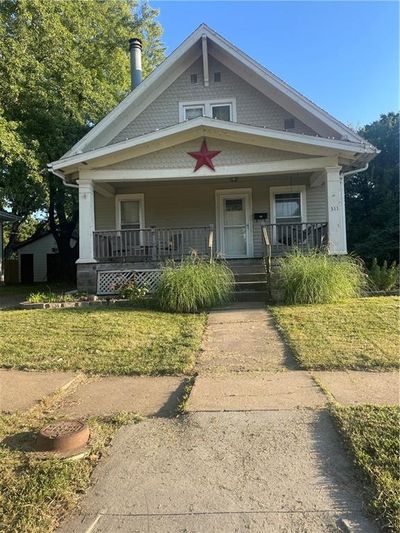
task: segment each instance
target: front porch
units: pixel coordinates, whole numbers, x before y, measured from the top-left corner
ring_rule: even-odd
[[[99,262],[160,263],[169,259],[178,260],[195,253],[201,257],[235,259],[237,256],[224,255],[215,248],[215,234],[214,225],[202,227],[170,228],[147,228],[123,230],[95,231],[93,235],[94,259]],[[304,250],[328,248],[328,222],[314,222],[316,223],[266,224],[260,225],[259,229],[260,235],[256,235],[257,240],[262,238],[264,247],[270,246],[270,252],[272,256],[280,256],[294,248]],[[263,257],[259,249],[253,257]],[[243,230],[243,238],[246,239],[245,230]]]

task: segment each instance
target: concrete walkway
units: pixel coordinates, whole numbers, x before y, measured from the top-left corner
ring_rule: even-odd
[[[368,533],[378,530],[363,514],[361,497],[352,468],[325,406],[327,399],[308,372],[291,371],[295,364],[265,309],[258,307],[242,309],[235,307],[211,313],[203,347],[197,367],[198,375],[187,404],[188,415],[173,419],[155,418],[122,428],[113,442],[109,456],[95,471],[92,486],[82,501],[80,510],[61,528],[64,533],[137,532],[204,532],[227,533],[243,531],[262,532],[329,532],[341,530]]]

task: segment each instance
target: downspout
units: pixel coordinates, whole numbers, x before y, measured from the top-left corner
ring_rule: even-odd
[[[66,180],[65,176],[62,172],[55,170],[49,165],[48,165],[47,169],[51,172],[56,176],[60,178],[63,182],[63,183],[66,187],[77,188],[79,189],[79,186],[76,184],[68,183]]]

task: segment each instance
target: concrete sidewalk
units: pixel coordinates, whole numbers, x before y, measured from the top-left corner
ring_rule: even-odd
[[[71,518],[60,530],[64,533],[105,532],[117,531],[128,533],[149,531],[158,533],[201,532],[230,533],[236,531],[267,532],[300,532],[319,533],[337,531],[336,522],[344,519],[352,525],[352,531],[366,533],[377,531],[362,513],[362,502],[352,469],[327,412],[307,410],[236,413],[195,413],[176,419],[149,419],[121,430],[113,442],[110,455],[94,472],[93,484],[81,503],[80,513]]]

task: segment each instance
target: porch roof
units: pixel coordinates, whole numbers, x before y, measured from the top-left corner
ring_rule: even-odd
[[[374,157],[377,152],[376,148],[366,142],[354,142],[330,139],[264,128],[260,128],[232,122],[221,121],[205,117],[200,117],[193,120],[180,123],[176,125],[131,139],[68,157],[52,162],[49,166],[49,170],[60,172],[67,177],[81,169],[99,168],[120,161],[140,156],[157,151],[200,137],[220,138],[229,141],[305,154],[312,156],[337,157],[340,164],[351,169],[355,166],[366,163]]]

